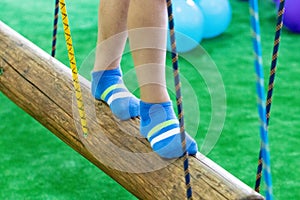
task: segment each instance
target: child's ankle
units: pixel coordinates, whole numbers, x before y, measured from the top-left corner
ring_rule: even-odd
[[[114,115],[118,118],[122,120],[130,119],[130,118],[139,116],[139,100],[135,96],[130,93],[124,84],[122,78],[122,73],[120,69],[121,68],[117,68],[112,70],[107,70],[92,72],[92,84],[91,88],[92,94],[96,99],[101,100],[107,103],[110,107]]]
[[[176,158],[182,156],[184,152],[181,145],[181,138],[179,124],[178,120],[175,115],[171,102],[166,102],[154,104],[142,102],[141,100],[140,105],[141,119],[140,130],[142,135],[147,138],[150,143],[153,150],[158,153],[161,157],[168,158]],[[186,133],[186,149],[189,154],[197,154],[197,145],[195,141]]]

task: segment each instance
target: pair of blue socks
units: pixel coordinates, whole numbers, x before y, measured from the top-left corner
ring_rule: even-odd
[[[106,102],[115,116],[121,120],[125,120],[139,116],[141,117],[140,130],[142,136],[148,139],[153,150],[159,155],[164,158],[176,158],[181,157],[184,153],[182,149],[179,123],[175,115],[171,102],[157,103],[148,103],[141,101],[128,91],[122,80],[122,73],[119,67],[117,69],[92,72],[92,86],[91,84],[92,95],[97,99]],[[198,149],[195,141],[186,133],[186,142],[187,152],[191,155],[196,154]]]

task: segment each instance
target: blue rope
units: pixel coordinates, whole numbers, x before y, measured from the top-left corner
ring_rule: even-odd
[[[267,121],[266,116],[266,101],[264,91],[264,80],[262,60],[261,40],[260,35],[259,15],[258,12],[258,0],[249,0],[249,4],[251,19],[251,23],[253,38],[252,37],[254,51],[255,55],[255,70],[257,78],[256,87],[258,99],[258,110],[260,122],[260,128],[261,146],[263,165],[263,173],[266,186],[266,200],[273,200],[272,187],[272,179],[271,174],[270,157],[268,139]]]
[[[175,85],[177,106],[178,116],[180,127],[180,131],[182,148],[184,152],[184,159],[183,163],[185,179],[186,189],[186,195],[187,199],[191,200],[192,198],[192,189],[191,185],[190,180],[189,166],[188,153],[186,149],[186,139],[184,125],[184,117],[182,104],[181,85],[179,73],[178,60],[178,52],[177,52],[175,35],[174,20],[172,6],[172,0],[166,0],[167,4],[168,18],[170,35],[170,39],[172,48],[172,53],[171,51],[173,70]]]

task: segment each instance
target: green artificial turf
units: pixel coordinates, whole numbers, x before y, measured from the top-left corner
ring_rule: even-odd
[[[222,133],[207,156],[251,187],[254,185],[259,145],[259,125],[256,105],[255,82],[252,47],[249,22],[249,14],[247,2],[231,0],[232,10],[232,21],[228,29],[221,36],[201,42],[202,47],[206,50],[211,60],[201,51],[194,51],[183,55],[180,61],[183,83],[184,105],[186,116],[187,129],[195,135],[198,143],[201,148],[210,123],[213,109],[221,109],[226,107],[226,116]],[[0,100],[0,199],[131,199],[136,199],[131,194],[73,150],[58,139],[1,93]],[[300,171],[299,152],[300,140],[299,125],[300,115],[299,78],[300,36],[283,29],[277,75],[269,131],[270,146],[274,195],[276,199],[300,199]],[[0,19],[50,54],[51,47],[52,27],[54,1],[16,1],[1,0],[0,5],[1,9]],[[85,60],[96,44],[97,24],[97,12],[98,0],[88,1],[67,1],[74,46],[77,60],[81,72],[88,76],[85,67]],[[274,4],[270,1],[260,1],[260,14],[264,67],[267,76],[270,64],[276,18],[276,12]],[[223,80],[214,83],[213,87],[224,86],[226,97],[226,105],[219,99],[220,105],[211,105],[210,83],[206,77],[197,74],[191,63],[194,63],[206,72],[204,68],[214,64],[210,61],[213,60]],[[62,25],[60,21],[58,34],[57,59],[68,65],[67,53],[65,46]],[[125,73],[129,71],[133,65],[130,54],[124,54],[122,65]],[[216,77],[211,74],[207,77],[216,81]],[[173,87],[168,88],[173,98]],[[133,82],[132,88],[136,89]]]

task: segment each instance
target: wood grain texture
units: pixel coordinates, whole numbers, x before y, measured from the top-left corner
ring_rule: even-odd
[[[0,90],[14,102],[62,140],[114,179],[130,192],[140,199],[185,199],[185,190],[182,159],[172,160],[164,160],[153,153],[147,141],[139,136],[139,119],[125,121],[120,121],[114,118],[106,104],[94,100],[90,94],[90,83],[80,76],[81,87],[86,111],[89,134],[86,139],[82,135],[74,94],[70,69],[65,66],[4,24],[0,21],[0,68],[4,70],[0,78]],[[263,197],[206,157],[199,154],[194,157],[190,157],[190,164],[191,180],[194,199],[263,199]]]

